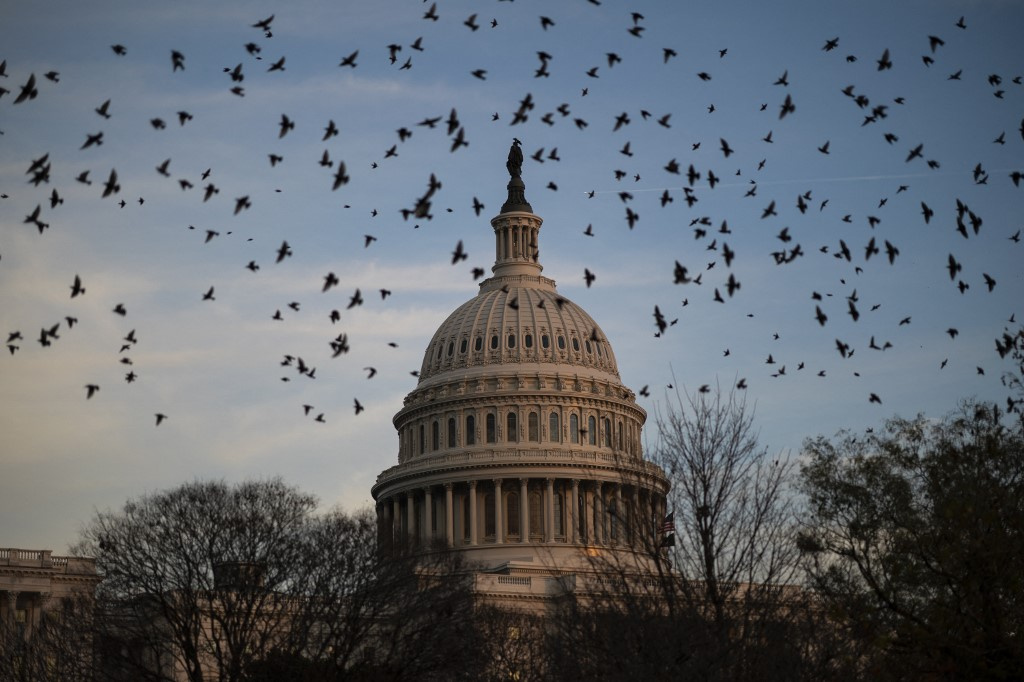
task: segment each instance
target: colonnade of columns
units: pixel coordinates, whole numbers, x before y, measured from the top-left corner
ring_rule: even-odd
[[[442,543],[449,547],[536,543],[560,543],[584,545],[642,545],[655,541],[659,522],[665,514],[665,499],[661,493],[635,484],[582,479],[512,477],[454,481],[436,485],[414,486],[384,496],[378,502],[378,522],[382,544],[427,545]]]
[[[538,247],[538,234],[540,227],[540,221],[536,225],[518,224],[505,220],[500,226],[495,226],[496,236],[496,262],[500,263],[504,261],[519,261],[536,262]]]
[[[42,612],[46,609],[51,596],[49,592],[31,591],[6,590],[1,602],[5,606],[3,618],[8,624],[18,624],[30,630],[38,626]]]

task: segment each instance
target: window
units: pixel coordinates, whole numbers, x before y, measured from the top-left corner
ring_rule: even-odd
[[[486,415],[486,443],[492,443],[496,442],[496,417],[492,412]]]
[[[592,354],[592,349],[591,344],[589,340],[585,341],[585,349],[588,354]]]
[[[506,440],[509,442],[518,442],[517,414],[514,412],[508,412],[506,419],[506,425],[507,429]]]
[[[579,339],[575,337],[572,338],[572,342],[573,350],[579,353],[580,349]]]
[[[623,426],[621,422],[619,422],[617,431],[618,441],[618,449],[621,450],[623,449]]]
[[[468,342],[467,338],[466,340],[464,337],[461,341],[460,346],[460,354],[465,354],[467,350]]]
[[[449,342],[447,349],[447,356],[450,357],[453,355],[454,351],[454,342]]]
[[[434,451],[438,450],[440,446],[440,427],[438,421],[432,422],[431,437],[431,450]]]
[[[510,492],[507,496],[506,532],[510,535],[519,535],[520,531],[520,510],[519,497],[518,493]]]
[[[439,343],[437,350],[436,360],[440,360],[442,356],[442,352],[443,348]]]
[[[603,436],[604,446],[610,448],[611,448],[612,444],[611,421],[606,417],[603,421],[603,428],[604,432]]]
[[[454,417],[448,419],[447,425],[448,447],[453,448],[457,446],[456,437],[456,421]]]
[[[498,335],[491,335],[490,346],[491,350],[497,350],[499,343]]]
[[[494,501],[495,497],[493,493],[487,493],[484,497],[484,506],[485,510],[484,514],[485,536],[489,536],[493,537],[495,534],[495,516]]]
[[[564,336],[560,335],[559,334],[557,341],[559,350],[565,350],[566,347],[565,340]]]
[[[425,450],[425,428],[423,424],[419,424],[419,454],[423,454]]]
[[[530,412],[528,416],[528,440],[532,442],[540,442],[539,431],[539,418],[537,412]]]
[[[475,445],[475,419],[474,415],[467,415],[466,420],[465,445]]]
[[[543,537],[544,533],[542,508],[542,498],[540,492],[534,491],[529,494],[529,514],[530,532],[531,536],[538,536]]]
[[[507,341],[507,347],[510,349],[514,349],[516,345],[516,338],[515,334],[509,334]]]
[[[588,443],[591,445],[596,445],[597,439],[597,435],[596,420],[594,416],[590,416],[588,419]]]
[[[549,335],[545,334],[541,336],[541,345],[543,349],[548,349],[550,345]]]
[[[524,334],[524,346],[528,349],[533,348],[533,339],[531,334]]]
[[[570,429],[570,439],[572,443],[580,443],[579,422],[579,417],[574,413],[570,415],[569,431]]]
[[[552,411],[549,416],[549,442],[560,442],[560,433],[559,416],[557,412]]]
[[[476,336],[474,344],[474,350],[479,353],[482,349],[483,345],[482,336]]]

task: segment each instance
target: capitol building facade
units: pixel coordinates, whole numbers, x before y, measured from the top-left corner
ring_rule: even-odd
[[[657,543],[659,522],[664,518],[669,483],[661,469],[643,458],[641,433],[647,415],[620,379],[613,349],[598,325],[581,307],[558,294],[554,281],[543,276],[539,256],[539,234],[543,222],[527,201],[520,173],[521,153],[516,143],[509,154],[508,199],[491,222],[495,237],[495,260],[491,277],[480,283],[478,294],[455,310],[438,328],[425,351],[417,385],[393,420],[399,436],[398,464],[380,473],[372,489],[383,546],[426,549],[443,546],[458,551],[476,571],[476,590],[496,598],[520,596],[549,597],[569,589],[565,577],[586,574],[595,555],[639,569]]]

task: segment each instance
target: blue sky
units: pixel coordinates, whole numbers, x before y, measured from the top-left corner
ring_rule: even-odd
[[[1009,173],[1024,170],[1024,49],[1019,39],[1024,7],[1014,2],[530,2],[437,2],[437,22],[424,18],[432,3],[384,2],[17,3],[0,11],[0,60],[7,60],[0,113],[0,334],[22,333],[0,357],[0,545],[64,550],[93,510],[119,506],[128,497],[196,478],[242,479],[276,475],[319,496],[325,506],[363,507],[377,473],[397,462],[397,439],[390,420],[415,382],[425,346],[448,314],[477,292],[471,269],[494,263],[490,222],[505,198],[505,156],[513,136],[523,141],[526,196],[544,221],[540,242],[544,273],[593,316],[613,345],[624,384],[652,394],[639,402],[653,416],[672,387],[746,383],[766,447],[796,456],[805,437],[876,426],[891,415],[945,414],[963,397],[1005,399],[994,342],[1012,314],[1023,320],[1022,244],[1009,239],[1024,227],[1024,188],[1015,187]],[[429,220],[401,217],[426,190],[432,172],[441,183]],[[957,233],[957,199],[983,220],[978,232]],[[324,151],[345,165],[350,182],[332,191],[335,169],[318,165]],[[25,170],[48,153],[49,180],[34,187]],[[453,109],[468,145],[454,150],[445,124]],[[316,367],[315,380],[279,363],[287,354]],[[332,359],[329,341],[346,333],[352,351]],[[677,324],[655,338],[654,306]],[[699,174],[690,207],[683,192],[689,165]],[[674,284],[676,260],[702,283]],[[535,105],[524,123],[510,124],[527,94]],[[12,103],[33,73],[39,96]],[[803,254],[780,266],[771,253],[799,246]],[[121,191],[102,199],[102,184],[114,169]],[[58,338],[43,348],[39,330],[59,323]],[[452,267],[450,254],[461,239],[470,258]],[[184,70],[172,71],[171,50],[185,54]],[[273,15],[270,38],[251,24]],[[44,233],[25,221],[38,204]],[[951,253],[963,269],[951,280],[946,266]],[[730,273],[741,285],[731,298],[724,289]],[[598,276],[590,289],[582,281],[585,267]],[[76,274],[87,291],[69,297]],[[346,309],[357,287],[366,302]],[[282,114],[296,125],[280,138]],[[109,98],[109,120],[93,111]],[[274,262],[284,240],[293,255]],[[340,284],[321,292],[328,271]],[[787,95],[796,111],[779,118]],[[79,149],[99,131],[103,144]],[[358,49],[354,68],[338,64]],[[900,250],[890,265],[884,242]],[[339,135],[321,139],[333,119]],[[864,258],[872,237],[881,252]],[[837,339],[855,350],[841,358]],[[843,241],[852,259],[835,258]],[[630,230],[626,207],[640,215]],[[886,49],[893,66],[877,68]],[[921,202],[935,211],[926,225]],[[155,170],[167,158],[169,178]],[[234,214],[239,197],[252,205]],[[245,80],[229,78],[239,63]],[[92,185],[75,181],[87,169]]]

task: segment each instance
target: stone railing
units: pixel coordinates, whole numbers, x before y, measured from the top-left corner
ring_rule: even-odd
[[[525,595],[536,595],[540,596],[549,594],[550,590],[549,579],[538,577],[496,574],[476,574],[475,579],[475,586],[477,591],[493,594],[498,593]]]
[[[507,449],[479,452],[459,452],[428,457],[388,468],[378,475],[376,485],[381,485],[395,478],[454,467],[480,467],[490,465],[517,464],[534,464],[538,465],[608,467],[663,480],[664,474],[660,468],[646,460],[616,454],[590,451],[542,449],[534,450]]]
[[[0,567],[12,567],[48,569],[59,573],[96,575],[95,559],[84,557],[53,556],[50,550],[29,550],[14,548],[0,548]]]

